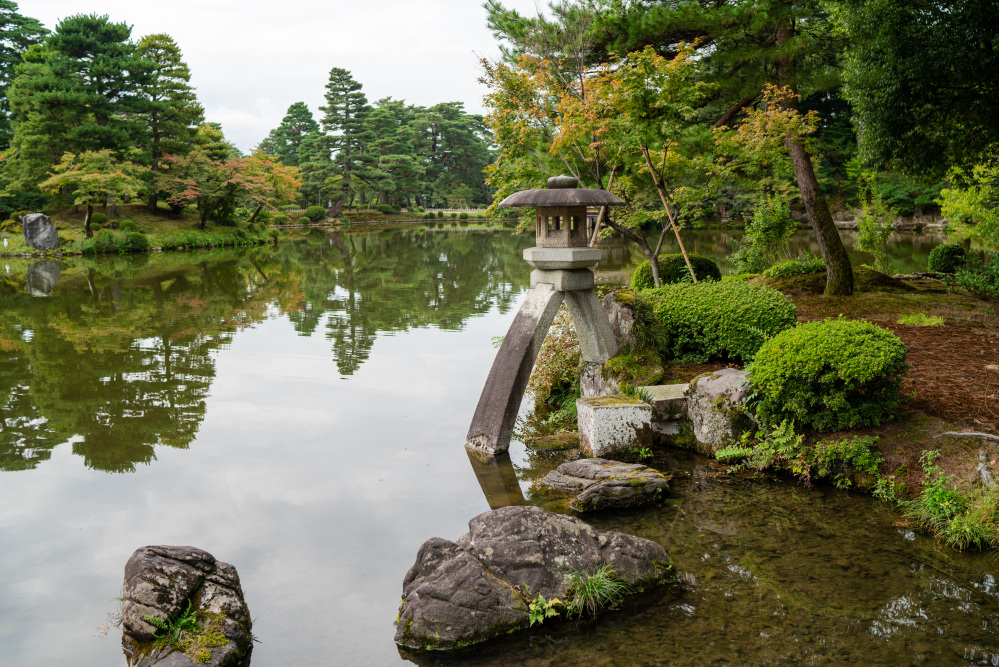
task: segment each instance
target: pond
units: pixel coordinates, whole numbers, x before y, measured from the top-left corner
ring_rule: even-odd
[[[531,480],[555,462],[514,443],[506,466],[473,465],[461,445],[495,351],[489,340],[504,333],[526,291],[529,271],[519,254],[533,239],[500,231],[448,231],[413,229],[373,234],[312,232],[306,240],[247,250],[68,260],[50,265],[0,259],[0,646],[4,664],[125,665],[117,631],[99,636],[121,586],[123,565],[134,549],[147,544],[196,545],[237,566],[254,621],[253,665],[372,665],[404,661],[392,641],[401,583],[422,542],[432,536],[456,539],[474,515],[508,503],[551,503],[534,492]],[[670,502],[652,510],[592,518],[597,529],[627,531],[662,542],[673,559],[679,582],[584,628],[517,638],[445,662],[452,664],[612,665],[732,662],[999,663],[999,590],[995,555],[957,554],[893,523],[899,518],[887,505],[834,489],[719,475],[707,460],[675,450],[654,461],[675,475]],[[639,259],[633,247],[612,243],[612,257],[599,269],[603,280],[614,283]],[[691,234],[688,249],[719,257],[732,241],[727,231]],[[442,657],[414,658],[429,665]]]

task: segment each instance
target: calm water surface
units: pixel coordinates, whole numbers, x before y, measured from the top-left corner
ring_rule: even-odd
[[[495,351],[488,341],[504,333],[527,288],[528,269],[519,256],[532,239],[503,232],[394,231],[377,234],[311,234],[309,240],[247,251],[77,260],[48,265],[0,259],[0,646],[3,665],[124,665],[117,632],[97,637],[121,585],[123,563],[139,545],[194,544],[237,566],[260,640],[253,652],[253,665],[380,665],[401,661],[391,637],[402,582],[421,542],[434,535],[457,539],[472,516],[504,503],[533,502],[561,509],[534,492],[531,481],[558,461],[512,447],[512,464],[474,467],[460,445]],[[586,628],[524,637],[451,660],[447,664],[729,664],[761,662],[999,664],[999,591],[995,556],[955,554],[893,524],[895,514],[867,498],[824,489],[714,475],[707,461],[674,451],[655,462],[676,474],[673,503],[648,511],[594,518],[596,527],[636,533],[665,544],[679,573],[679,582]],[[604,282],[622,281],[639,257],[635,248],[612,243],[612,256],[598,272]],[[688,249],[719,258],[732,246],[730,233],[691,234]],[[911,237],[899,255],[921,269],[933,237]]]

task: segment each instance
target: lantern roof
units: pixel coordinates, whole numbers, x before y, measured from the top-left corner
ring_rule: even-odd
[[[498,204],[499,207],[566,207],[589,206],[617,206],[624,205],[624,201],[615,195],[603,189],[578,188],[578,179],[570,176],[561,175],[549,178],[547,182],[547,188],[521,191],[510,195]]]

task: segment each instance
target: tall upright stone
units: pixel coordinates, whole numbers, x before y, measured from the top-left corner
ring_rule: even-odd
[[[21,216],[22,228],[26,244],[42,250],[52,250],[58,246],[58,238],[55,226],[46,215],[38,212]]]

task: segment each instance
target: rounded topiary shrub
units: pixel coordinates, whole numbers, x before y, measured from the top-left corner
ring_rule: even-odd
[[[468,220],[470,216],[467,212],[463,212],[458,215],[460,220]]]
[[[666,285],[642,293],[651,304],[657,320],[663,325],[667,339],[667,356],[678,361],[703,363],[712,358],[750,361],[767,338],[796,325],[796,308],[782,293],[766,287],[738,282],[705,281],[697,284],[683,283]]]
[[[326,217],[326,212],[324,208],[320,206],[308,206],[305,211],[305,215],[311,222],[318,222]]]
[[[288,215],[281,213],[277,213],[272,216],[271,222],[276,225],[283,225],[288,223],[290,219]]]
[[[879,424],[891,418],[901,403],[902,382],[907,370],[905,345],[892,333],[867,321],[831,320],[803,324],[774,336],[760,348],[749,370],[749,377],[759,398],[756,407],[757,417],[772,425],[789,418],[797,425],[821,431],[832,431]]]
[[[665,254],[658,258],[660,273],[663,284],[668,284],[682,282],[689,279],[689,272],[682,254]],[[715,262],[705,257],[694,254],[688,254],[691,264],[698,281],[709,280],[720,280],[721,276],[718,266]],[[637,291],[650,288],[655,286],[651,266],[648,260],[638,266],[631,278],[631,288]]]
[[[944,244],[934,247],[929,254],[928,267],[928,271],[954,274],[957,269],[966,264],[967,260],[967,256],[963,248],[960,244],[952,243],[950,244]]]
[[[96,224],[105,225],[109,219],[106,214],[97,212],[92,214],[90,220],[91,225]]]

